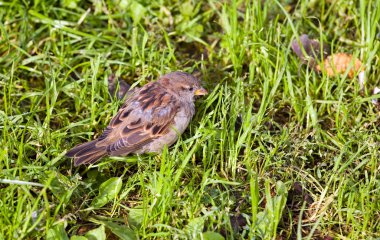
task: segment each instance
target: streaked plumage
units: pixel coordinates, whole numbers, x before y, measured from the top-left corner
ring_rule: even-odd
[[[151,82],[140,88],[135,88],[129,92],[124,104],[113,118],[108,126],[99,138],[89,142],[75,146],[74,148],[67,152],[66,156],[74,158],[74,165],[77,166],[82,164],[93,163],[105,156],[123,156],[133,153],[160,152],[164,146],[173,144],[184,131],[188,125],[195,112],[194,101],[194,96],[207,94],[206,90],[201,87],[198,79],[189,74],[181,72],[174,72],[165,75],[155,82]]]

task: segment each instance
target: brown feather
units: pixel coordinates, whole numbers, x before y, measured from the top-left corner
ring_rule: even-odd
[[[166,145],[172,145],[188,125],[194,113],[194,98],[196,90],[202,90],[206,92],[200,85],[198,79],[188,74],[180,72],[174,72],[165,75],[157,81],[149,83],[141,88],[136,88],[129,91],[123,105],[112,119],[107,127],[100,137],[94,141],[76,146],[66,154],[69,157],[73,157],[75,166],[87,163],[93,163],[104,156],[123,156],[133,153],[158,152]],[[177,128],[179,131],[172,130]]]
[[[96,146],[97,140],[95,140],[82,144],[81,144],[75,147],[66,153],[66,156],[75,158],[74,159],[74,166],[77,166],[86,163],[92,163],[104,156],[107,155],[106,148],[104,147],[98,147]]]
[[[91,155],[87,155],[76,157],[74,157],[74,166],[78,166],[84,164],[90,164],[94,163],[100,159],[101,158],[107,155],[105,151],[100,151],[96,152],[92,152],[92,154]]]

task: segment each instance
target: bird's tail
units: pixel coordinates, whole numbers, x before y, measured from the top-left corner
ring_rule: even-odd
[[[103,157],[107,155],[106,147],[104,146],[96,146],[97,139],[89,142],[78,145],[73,148],[66,153],[66,156],[74,158],[74,166],[78,166],[82,164],[88,164],[96,162],[98,160]]]

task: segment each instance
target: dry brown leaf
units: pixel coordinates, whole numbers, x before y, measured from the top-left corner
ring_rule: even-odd
[[[359,59],[355,59],[352,55],[344,53],[338,53],[331,55],[326,58],[323,63],[323,66],[319,65],[316,66],[316,70],[325,72],[330,77],[342,74],[346,72],[349,67],[348,77],[352,79],[353,78],[360,72],[364,71],[364,67],[362,63]]]

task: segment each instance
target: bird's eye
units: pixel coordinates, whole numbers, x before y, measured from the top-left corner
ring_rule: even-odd
[[[181,90],[184,91],[193,91],[194,88],[192,87],[181,87]]]

